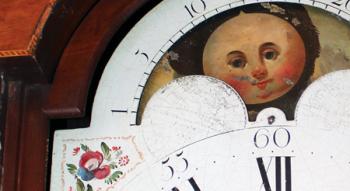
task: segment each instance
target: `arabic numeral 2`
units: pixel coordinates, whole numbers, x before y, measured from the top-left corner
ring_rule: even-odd
[[[185,5],[185,8],[188,13],[191,17],[192,18],[206,10],[207,5],[206,4],[204,0],[195,0],[189,5]]]
[[[334,6],[335,5],[339,7],[342,7],[344,4],[344,6],[346,10],[350,10],[350,2],[349,4],[350,0],[336,0],[331,2]]]
[[[265,148],[271,144],[273,144],[278,147],[280,148],[284,148],[288,146],[290,142],[291,138],[290,132],[285,128],[282,128],[276,129],[273,133],[271,137],[269,129],[263,128],[261,129],[260,129],[255,133],[254,138],[253,137],[255,147],[261,149]]]

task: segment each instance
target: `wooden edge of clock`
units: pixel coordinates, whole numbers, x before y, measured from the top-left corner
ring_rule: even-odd
[[[47,114],[49,118],[73,118],[84,117],[86,102],[91,81],[98,63],[106,47],[121,25],[138,9],[147,2],[151,0],[100,0],[93,8],[84,19],[73,35],[70,41],[64,51],[56,71],[51,89],[49,93],[47,101],[42,110]]]
[[[43,9],[38,18],[35,17],[31,20],[37,20],[33,31],[29,38],[21,36],[21,33],[12,33],[13,38],[22,40],[25,47],[18,49],[4,50],[0,50],[0,69],[6,73],[10,80],[22,80],[31,83],[46,83],[52,80],[52,76],[62,52],[74,31],[86,14],[98,0],[74,0],[76,1],[64,0],[60,1],[54,0],[48,0],[46,7],[38,7]],[[23,9],[27,9],[28,4],[18,4],[16,10],[9,9],[5,9],[5,11],[20,11],[20,14],[28,14],[31,10],[23,12]],[[17,21],[17,25],[30,25],[24,20],[22,21]],[[10,39],[1,39],[5,41],[10,41],[13,39],[9,38]]]
[[[91,9],[99,0],[60,0],[62,1],[57,1],[55,7],[50,11],[51,16],[48,17],[46,22],[44,26],[42,27],[40,35],[36,38],[39,38],[38,42],[33,50],[34,59],[37,63],[40,70],[43,73],[42,78],[48,82],[52,81],[52,77],[54,73],[58,63],[63,51],[70,39],[85,16]]]

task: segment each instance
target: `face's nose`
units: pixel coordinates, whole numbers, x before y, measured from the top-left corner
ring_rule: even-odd
[[[251,75],[256,79],[260,81],[261,80],[265,79],[267,77],[268,73],[267,69],[266,68],[263,64],[259,64],[259,66],[257,66],[252,70]]]

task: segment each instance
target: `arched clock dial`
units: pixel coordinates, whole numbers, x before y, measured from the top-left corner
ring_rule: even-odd
[[[350,6],[347,1],[316,1],[308,0],[276,2],[217,0],[165,0],[145,16],[129,33],[117,48],[105,69],[94,100],[91,127],[83,129],[56,131],[54,139],[51,185],[51,190],[103,191],[108,190],[164,190],[168,191],[231,190],[264,191],[319,190],[350,190],[350,183],[346,180],[350,175],[350,153],[346,150],[350,145],[349,139],[347,99],[350,95],[349,74],[350,63],[349,34]]]
[[[189,76],[177,79],[163,88],[154,95],[150,101],[145,111],[142,126],[142,135],[149,151],[156,156],[163,156],[174,150],[178,150],[180,145],[186,145],[214,135],[238,129],[244,128],[247,124],[247,115],[245,106],[238,93],[231,88],[227,84],[223,84],[217,79],[204,76]]]
[[[314,111],[315,107],[321,107],[335,94],[340,97],[348,93],[347,82],[350,71],[339,71],[327,75],[313,83],[298,103],[298,108],[296,114],[297,121],[286,121],[283,111],[273,108],[268,108],[259,113],[256,123],[251,124],[245,129],[238,129],[216,134],[176,150],[151,166],[138,177],[125,186],[125,190],[139,190],[138,185],[144,185],[153,190],[304,190],[344,190],[350,186],[347,178],[350,174],[350,156],[347,148],[350,143],[348,138],[350,129],[341,125],[348,120],[342,114],[332,118],[326,117],[332,114],[331,110],[341,106],[336,104],[323,111]],[[314,100],[316,95],[323,91],[321,87],[330,83],[335,79],[340,82],[335,87],[343,87],[331,92],[323,93],[325,99],[320,99],[318,103],[311,107],[309,103]],[[305,116],[310,118],[305,122]],[[323,121],[318,117],[322,115]]]

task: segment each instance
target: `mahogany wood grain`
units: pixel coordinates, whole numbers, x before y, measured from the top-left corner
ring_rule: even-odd
[[[91,80],[93,76],[96,66],[107,45],[117,30],[128,18],[132,14],[141,6],[150,0],[101,0],[90,12],[76,31],[64,52],[59,64],[47,102],[44,109],[45,113],[51,118],[66,118],[83,117],[85,109],[87,97]]]
[[[22,108],[22,96],[23,98],[22,83],[20,82],[10,82],[8,86],[7,109],[5,119],[5,128],[3,134],[4,138],[3,143],[3,171],[2,182],[1,182],[3,190],[7,190],[12,191],[16,190],[17,184],[18,163],[19,151],[18,153],[19,145],[19,138],[21,126]]]
[[[17,50],[20,55],[20,49],[24,51],[28,49],[28,46],[32,40],[33,32],[36,30],[37,24],[40,19],[44,14],[45,10],[51,6],[54,5],[55,1],[49,0],[12,0],[10,1],[3,1],[0,5],[0,21],[1,25],[0,30],[0,37],[1,41],[0,46],[0,55],[8,54],[13,55]]]
[[[60,58],[62,55],[64,49],[72,36],[74,32],[88,13],[95,5],[100,0],[59,0],[47,20],[41,32],[39,40],[36,47],[33,51],[33,55],[35,55],[35,59],[43,74],[43,78],[48,81],[51,82]]]
[[[22,191],[29,190],[42,191],[46,190],[46,178],[48,154],[47,146],[49,134],[49,121],[46,115],[42,111],[42,107],[49,88],[39,84],[26,86],[24,94],[22,116],[20,134],[19,140],[20,140],[18,152],[18,164],[17,187],[16,191]]]
[[[9,73],[9,78],[13,80],[23,80],[27,82],[49,82],[51,79],[63,50],[71,36],[81,21],[87,13],[95,4],[98,0],[42,0],[14,0],[0,4],[0,70]]]
[[[25,86],[22,82],[16,81],[18,82],[10,82],[8,88],[8,96],[6,120],[4,135],[5,136],[3,145],[4,149],[3,154],[3,165],[2,190],[11,191],[43,191],[46,189],[47,155],[48,157],[47,145],[49,134],[49,121],[46,116],[41,110],[44,98],[47,96],[48,86],[44,86],[39,84],[35,85]]]

